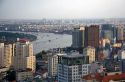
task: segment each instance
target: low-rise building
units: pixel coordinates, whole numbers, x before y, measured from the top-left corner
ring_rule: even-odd
[[[31,71],[18,71],[16,74],[16,80],[19,81],[28,80],[32,80],[33,78],[33,72]]]
[[[0,68],[0,80],[1,80],[6,76],[6,72],[10,69],[8,68]]]

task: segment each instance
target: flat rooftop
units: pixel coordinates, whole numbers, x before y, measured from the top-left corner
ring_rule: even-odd
[[[83,57],[85,55],[81,54],[78,53],[74,52],[72,52],[74,53],[69,53],[66,55],[62,55],[62,57],[71,58]]]

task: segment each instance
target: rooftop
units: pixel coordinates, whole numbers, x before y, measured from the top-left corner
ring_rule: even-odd
[[[21,39],[17,40],[21,43],[25,43],[30,41],[27,39]]]
[[[115,81],[118,80],[116,81],[121,80],[125,79],[125,73],[120,74],[116,74],[112,75],[102,76],[101,74],[97,73],[93,75],[91,74],[84,76],[83,79],[88,80],[94,80],[95,79],[100,82],[109,82],[111,80]]]
[[[72,53],[68,53],[67,55],[62,55],[62,57],[70,58],[83,57],[85,55],[81,54],[80,54],[76,52],[70,52]]]

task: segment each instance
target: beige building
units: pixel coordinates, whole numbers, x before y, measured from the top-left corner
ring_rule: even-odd
[[[35,61],[35,56],[29,56],[31,57],[26,57],[26,62],[27,60],[26,67],[27,68],[29,68],[33,70],[34,72],[36,68],[36,62],[35,64],[36,59]]]
[[[0,67],[4,67],[4,43],[0,43]]]
[[[11,44],[8,44],[4,45],[4,64],[6,67],[10,67],[12,63],[12,59],[13,51],[13,45]]]
[[[1,59],[0,63],[0,67],[10,67],[12,63],[12,56],[14,53],[13,52],[14,48],[13,44],[8,44],[0,43],[0,61]]]
[[[13,65],[16,70],[23,69],[28,69],[26,68],[31,69],[33,70],[31,71],[35,71],[35,67],[36,63],[35,56],[33,54],[33,46],[28,40],[22,39],[18,41],[15,45],[15,53],[12,60],[13,60],[12,63],[13,61]]]
[[[33,72],[31,71],[21,71],[16,73],[16,77],[17,81],[22,81],[27,79],[31,79],[32,81],[33,77]]]
[[[49,53],[48,56],[48,76],[51,77],[57,76],[57,70],[58,68],[57,69],[58,65],[57,67],[58,64],[59,59],[58,61],[59,58],[58,57],[62,55],[63,55],[65,54],[53,53]]]
[[[90,46],[89,46],[85,48],[84,47],[83,53],[84,55],[89,56],[89,63],[91,63],[95,61],[95,48]]]
[[[57,75],[57,71],[58,59],[58,55],[54,53],[55,54],[52,53],[48,55],[48,75],[49,77],[53,77]]]

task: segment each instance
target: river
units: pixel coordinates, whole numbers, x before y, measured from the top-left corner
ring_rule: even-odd
[[[33,46],[34,54],[41,52],[43,50],[48,50],[54,48],[61,48],[71,46],[72,42],[72,36],[67,34],[61,34],[47,33],[38,33],[34,35],[37,35],[37,40],[35,41],[33,41]]]
[[[72,35],[64,34],[60,34],[48,33],[44,33],[38,32],[40,33],[34,32],[26,32],[12,31],[4,31],[7,32],[18,33],[22,33],[36,35],[37,36],[37,40],[36,40],[32,42],[33,44],[33,48],[34,54],[41,52],[43,50],[48,50],[54,48],[60,48],[67,47],[71,46],[72,42]],[[4,32],[3,30],[2,32]]]

